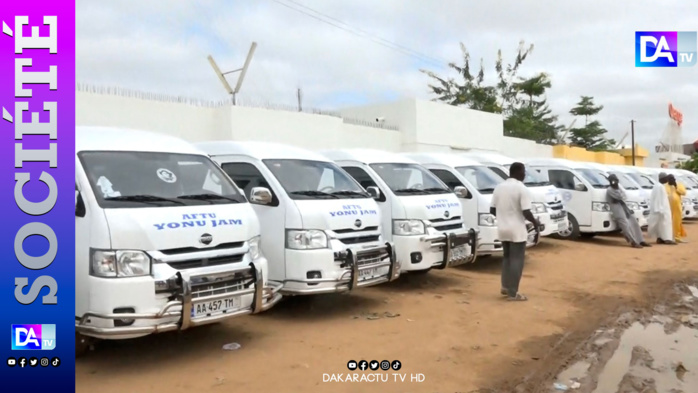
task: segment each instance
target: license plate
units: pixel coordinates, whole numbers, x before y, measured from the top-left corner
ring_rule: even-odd
[[[451,250],[451,258],[452,260],[463,259],[467,256],[466,253],[467,253],[466,246],[462,245],[456,247]]]
[[[567,229],[568,225],[563,221],[562,221],[558,223],[558,230],[563,230]]]
[[[198,303],[194,303],[192,306],[191,316],[194,318],[231,311],[237,310],[241,308],[241,297],[231,297],[222,299]]]

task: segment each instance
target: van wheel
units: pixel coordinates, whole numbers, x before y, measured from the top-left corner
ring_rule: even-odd
[[[580,234],[579,227],[577,220],[573,216],[568,214],[568,229],[558,232],[557,238],[558,237],[562,239],[573,240],[579,238]]]
[[[94,339],[83,335],[79,333],[75,333],[75,350],[76,358],[84,356],[90,349],[93,345]]]

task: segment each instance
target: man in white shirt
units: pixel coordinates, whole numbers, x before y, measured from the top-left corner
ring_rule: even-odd
[[[503,246],[502,285],[501,294],[507,296],[509,301],[524,301],[528,298],[518,291],[523,270],[526,245],[528,237],[527,220],[534,224],[536,231],[539,235],[540,225],[531,212],[531,199],[529,191],[523,183],[525,176],[525,168],[524,164],[517,162],[510,165],[510,178],[497,186],[493,193],[490,211],[497,219],[498,236]]]

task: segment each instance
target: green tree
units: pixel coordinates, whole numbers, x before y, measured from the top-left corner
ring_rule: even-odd
[[[584,116],[585,120],[585,125],[587,125],[589,117],[596,115],[603,109],[603,105],[598,106],[594,106],[593,97],[587,96],[581,96],[581,100],[577,104],[577,106],[571,109],[570,113],[575,116]]]
[[[437,96],[434,100],[457,106],[463,106],[472,109],[495,113],[509,114],[514,108],[518,92],[513,85],[517,77],[518,69],[532,50],[532,44],[528,49],[524,49],[525,44],[522,40],[519,45],[519,50],[513,63],[504,65],[501,49],[499,50],[495,65],[498,81],[494,86],[484,84],[485,75],[483,62],[481,58],[479,72],[474,73],[471,68],[471,56],[463,43],[460,44],[462,55],[462,66],[455,63],[448,63],[449,67],[457,72],[460,80],[441,77],[432,71],[419,70],[431,78],[433,83],[427,84],[432,93]]]
[[[484,84],[485,74],[482,59],[477,74],[471,71],[471,57],[465,45],[461,43],[461,49],[463,57],[462,66],[451,62],[448,66],[459,74],[460,80],[443,78],[430,71],[419,70],[427,75],[435,82],[428,85],[432,93],[437,96],[434,100],[457,106],[464,106],[472,109],[503,114],[505,135],[533,140],[540,143],[554,144],[561,127],[557,125],[557,116],[553,116],[546,102],[545,93],[552,85],[548,74],[540,73],[530,78],[519,77],[518,72],[520,67],[533,50],[533,44],[526,48],[525,42],[521,40],[516,56],[512,62],[505,65],[501,50],[498,51],[495,67],[497,82],[494,87]]]
[[[553,115],[547,103],[546,90],[552,86],[549,76],[545,73],[540,73],[528,79],[519,78],[519,82],[513,84],[513,90],[516,94],[511,101],[516,104],[504,122],[504,135],[533,140],[539,143],[548,144],[555,144],[558,138],[558,134],[562,128],[558,123],[558,117]]]
[[[691,171],[695,173],[698,173],[698,153],[694,153],[690,159],[682,163],[677,166],[678,168],[687,170]]]
[[[583,116],[585,120],[585,127],[572,128],[570,131],[570,143],[574,145],[582,147],[592,151],[601,151],[610,150],[616,144],[614,140],[605,138],[607,131],[598,120],[593,120],[590,123],[590,118],[598,114],[603,109],[603,105],[595,106],[593,101],[593,97],[587,96],[581,96],[581,99],[574,108],[570,109],[570,113],[575,116]]]

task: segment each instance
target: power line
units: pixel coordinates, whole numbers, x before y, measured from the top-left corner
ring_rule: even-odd
[[[286,0],[291,3],[308,10],[329,20],[316,16],[278,0],[271,0],[283,6],[303,14],[317,20],[355,35],[367,38],[373,42],[411,57],[443,67],[448,61],[427,55],[382,38],[363,30],[352,26],[338,19],[325,14],[292,0]],[[337,22],[333,24],[330,20]]]

